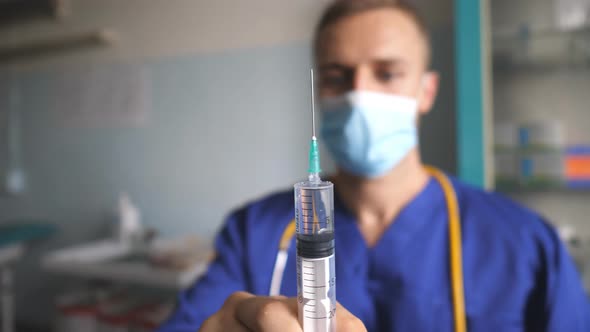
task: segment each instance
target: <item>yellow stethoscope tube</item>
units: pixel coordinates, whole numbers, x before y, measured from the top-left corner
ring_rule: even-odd
[[[427,171],[439,182],[443,190],[447,206],[449,223],[449,234],[451,283],[454,319],[455,332],[464,332],[467,330],[466,321],[462,259],[462,242],[460,217],[456,193],[447,176],[439,170],[432,167],[426,167]]]
[[[453,308],[454,332],[466,332],[466,320],[464,296],[464,290],[462,264],[462,255],[461,228],[459,211],[456,193],[448,177],[441,171],[433,167],[427,166],[426,171],[438,181],[443,190],[448,211],[449,227],[449,241],[451,284]],[[295,232],[295,222],[293,219],[285,229],[282,235],[271,281],[270,295],[279,295],[284,271],[288,255],[288,249]]]

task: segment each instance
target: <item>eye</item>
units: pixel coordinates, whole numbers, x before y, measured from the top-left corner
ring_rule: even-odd
[[[322,87],[329,88],[342,88],[346,87],[350,85],[350,75],[348,75],[342,71],[329,71],[331,72],[322,73],[321,79],[320,83]]]
[[[346,84],[346,78],[342,76],[328,76],[330,77],[325,77],[322,81],[323,85],[326,86],[334,87],[335,86],[342,86]]]
[[[379,69],[381,70],[377,70],[376,77],[378,80],[384,83],[385,83],[389,82],[393,80],[398,76],[391,70],[385,69]]]

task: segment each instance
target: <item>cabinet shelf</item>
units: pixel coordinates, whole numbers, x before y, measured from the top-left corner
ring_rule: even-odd
[[[524,27],[517,31],[511,31],[505,32],[497,31],[493,33],[493,60],[494,70],[501,72],[516,71],[522,70],[531,71],[559,69],[570,69],[590,68],[590,26],[586,26],[571,30],[562,30],[555,28],[531,29]]]
[[[590,187],[584,188],[585,187],[575,188],[569,187],[555,180],[554,181],[540,180],[534,180],[524,184],[514,181],[512,182],[500,180],[496,182],[495,190],[505,194],[556,194],[579,195],[590,195]]]

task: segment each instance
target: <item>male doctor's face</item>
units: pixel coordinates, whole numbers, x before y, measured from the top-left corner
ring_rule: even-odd
[[[430,54],[427,38],[412,17],[401,10],[392,8],[381,8],[359,13],[342,19],[328,26],[319,33],[316,54],[316,61],[319,72],[319,98],[334,97],[353,91],[370,91],[405,96],[417,99],[420,113],[427,113],[433,105],[438,86],[438,75],[427,71]]]

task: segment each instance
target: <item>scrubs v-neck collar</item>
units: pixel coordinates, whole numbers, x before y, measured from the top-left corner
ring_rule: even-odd
[[[356,219],[340,199],[338,195],[335,195],[336,225],[335,225],[337,234],[341,229],[347,233],[346,238],[354,243],[360,243],[365,249],[370,251],[377,250],[387,242],[394,240],[398,249],[402,249],[413,236],[415,234],[424,228],[434,217],[442,206],[444,208],[443,200],[444,196],[440,187],[436,180],[431,176],[426,185],[400,212],[395,219],[384,232],[382,236],[374,246],[368,247],[358,227]],[[358,244],[353,246],[358,248]]]

